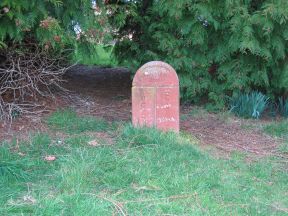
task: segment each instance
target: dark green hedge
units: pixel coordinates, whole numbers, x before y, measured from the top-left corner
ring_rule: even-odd
[[[123,63],[130,65],[134,70],[142,64],[151,60],[162,60],[168,62],[176,69],[180,76],[182,99],[196,102],[200,100],[205,99],[216,108],[223,108],[226,96],[234,96],[238,94],[257,90],[266,94],[272,98],[280,96],[286,97],[288,84],[288,0],[213,0],[207,1],[191,0],[173,1],[169,0],[153,1],[140,1],[128,2],[125,6],[119,5],[113,11],[110,22],[117,26],[122,25],[116,36],[119,40],[116,49],[116,53]],[[133,35],[132,41],[127,35]]]

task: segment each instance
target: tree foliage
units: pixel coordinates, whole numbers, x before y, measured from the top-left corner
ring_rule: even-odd
[[[168,62],[176,69],[180,76],[182,98],[195,102],[206,98],[216,109],[224,106],[226,96],[234,96],[240,93],[258,90],[269,95],[270,97],[287,96],[288,92],[288,0],[225,0],[221,1],[217,0],[202,1],[196,0],[186,0],[176,1],[166,0],[156,1],[139,0],[137,1],[130,1],[123,6],[119,5],[113,8],[111,15],[111,24],[119,27],[119,31],[115,36],[118,40],[116,52],[121,61],[135,68],[144,63],[151,60],[162,60]]]
[[[104,42],[106,38],[110,34],[105,34],[105,30],[107,23],[107,21],[105,13],[95,13],[101,9],[92,2],[94,1],[86,0],[47,0],[43,1],[35,0],[17,0],[13,1],[9,0],[2,0],[0,3],[0,46],[4,47],[19,42],[26,43],[35,42],[43,46],[46,50],[50,49],[57,50],[70,47],[79,52],[93,54],[96,43]]]
[[[97,58],[97,47],[99,43],[104,43],[107,38],[109,41],[109,34],[106,34],[108,21],[104,8],[100,9],[99,4],[95,6],[95,1],[89,0],[17,0],[13,1],[9,0],[0,0],[0,119],[11,120],[15,117],[25,113],[29,114],[43,111],[43,103],[38,100],[44,97],[53,97],[53,92],[60,89],[63,91],[61,87],[62,77],[66,70],[68,64],[67,60],[75,60],[90,58],[92,57]]]

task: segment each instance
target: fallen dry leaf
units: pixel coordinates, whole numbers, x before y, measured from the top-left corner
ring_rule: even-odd
[[[44,159],[44,160],[48,161],[52,161],[56,160],[56,157],[52,155],[47,155],[49,156],[45,156]]]
[[[19,131],[23,130],[24,128],[24,126],[19,126]]]
[[[98,146],[99,144],[97,140],[91,140],[93,141],[89,141],[88,144],[91,146]]]
[[[142,191],[151,191],[156,190],[154,191],[158,190],[160,190],[162,189],[156,186],[150,185],[152,186],[141,186],[133,183],[132,186],[133,189],[137,191],[135,192]]]
[[[18,155],[21,156],[25,156],[27,154],[20,152],[18,152]]]
[[[28,203],[35,204],[37,202],[35,198],[30,195],[25,195],[23,198],[24,201]]]

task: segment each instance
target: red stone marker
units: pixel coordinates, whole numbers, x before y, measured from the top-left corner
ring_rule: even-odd
[[[157,61],[153,61],[144,65],[137,71],[133,81],[132,92],[132,121],[134,126],[145,126],[152,127],[154,126],[165,131],[171,130],[179,132],[179,84],[178,77],[174,69],[169,65],[163,62]]]

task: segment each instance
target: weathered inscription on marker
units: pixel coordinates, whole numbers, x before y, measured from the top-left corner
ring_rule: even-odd
[[[153,126],[165,131],[171,130],[179,132],[179,83],[177,75],[174,69],[169,65],[163,62],[153,61],[144,65],[137,71],[133,81],[132,94],[132,121],[134,126],[144,126],[153,127]]]

